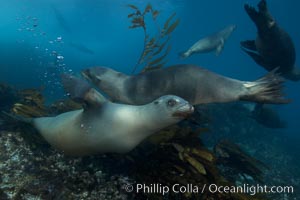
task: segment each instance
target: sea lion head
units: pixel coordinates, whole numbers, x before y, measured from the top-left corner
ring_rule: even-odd
[[[276,21],[275,20],[269,12],[265,12],[264,14],[263,12],[264,20],[263,19],[261,23],[263,23],[265,26],[266,27],[269,29],[273,28],[276,24]]]
[[[187,117],[193,113],[194,111],[194,107],[188,102],[182,98],[177,96],[171,95],[165,95],[153,101],[150,105],[153,107],[152,110],[157,113],[158,112],[162,114],[160,115],[168,115],[166,118],[168,122],[166,123],[172,124],[177,122]],[[157,117],[158,121],[161,117]]]
[[[261,0],[258,5],[259,13],[262,17],[261,24],[262,22],[264,26],[270,29],[271,28],[275,25],[275,20],[270,13],[268,9],[266,0]]]
[[[84,78],[85,78],[91,82],[102,91],[106,94],[113,99],[122,99],[123,93],[124,82],[128,77],[128,76],[122,73],[116,71],[112,69],[105,67],[93,67],[86,69],[81,72]]]
[[[235,30],[237,26],[233,24],[231,26],[230,24],[227,28],[226,26],[226,31],[227,29],[229,33],[231,33]]]
[[[233,24],[231,25],[230,25],[223,29],[222,32],[224,40],[227,40],[228,38],[236,28],[237,26]]]

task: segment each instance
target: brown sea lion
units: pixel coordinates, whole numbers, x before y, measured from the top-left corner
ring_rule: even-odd
[[[223,29],[213,34],[201,39],[194,44],[187,50],[184,52],[180,53],[180,57],[182,58],[186,58],[191,56],[192,54],[201,53],[206,53],[214,51],[217,57],[222,51],[224,47],[225,42],[236,28],[236,25],[229,25]]]
[[[296,81],[300,80],[300,70],[294,67],[296,57],[296,53],[294,45],[292,40],[288,33],[279,26],[268,10],[266,0],[261,0],[258,5],[258,12],[252,7],[247,4],[245,5],[245,9],[247,13],[251,19],[255,24],[257,29],[257,35],[256,40],[247,40],[241,42],[242,49],[249,55],[250,55],[257,64],[260,65],[269,71],[279,67],[278,72],[282,74],[286,78],[290,80]]]
[[[274,71],[255,81],[242,81],[226,77],[212,72],[194,65],[177,65],[150,71],[133,76],[129,76],[106,67],[93,67],[82,71],[83,76],[89,80],[110,97],[112,101],[138,105],[148,103],[160,96],[170,94],[182,97],[194,105],[206,103],[228,102],[241,100],[258,102],[263,103],[271,103],[278,104],[287,102],[287,100],[282,98],[281,90],[283,79],[275,74]]]
[[[113,103],[108,100],[82,80],[71,76],[64,77],[64,85],[70,93],[72,98],[84,101],[86,106],[82,109],[63,113],[54,117],[44,117],[27,119],[27,123],[32,123],[49,144],[67,154],[81,156],[102,153],[125,153],[131,150],[148,137],[161,129],[181,121],[194,111],[193,106],[183,99],[173,95],[166,95],[158,98],[152,102],[147,104],[138,106]]]

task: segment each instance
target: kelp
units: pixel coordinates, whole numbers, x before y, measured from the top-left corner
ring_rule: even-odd
[[[24,117],[39,117],[47,115],[47,109],[44,103],[44,98],[42,94],[42,88],[40,89],[26,89],[19,91],[20,100],[19,102],[14,104],[12,110],[12,112],[18,115],[20,115]]]
[[[81,109],[82,107],[82,105],[81,104],[74,101],[70,99],[66,99],[62,100],[59,100],[55,102],[50,105],[49,109],[52,114],[59,114],[73,110]]]
[[[174,125],[159,132],[151,137],[131,153],[130,154],[134,162],[130,173],[134,176],[138,183],[142,182],[148,185],[155,183],[159,183],[163,185],[173,185],[177,183],[181,185],[193,184],[200,187],[201,184],[222,179],[218,172],[217,168],[214,165],[213,153],[205,149],[204,149],[198,136],[201,132],[196,131],[196,134],[190,127],[181,127],[177,125]],[[182,199],[201,199],[196,197],[200,197],[200,195],[190,193],[180,194],[175,194],[171,192],[168,197],[171,199]],[[163,199],[161,194],[146,194],[137,194],[138,198],[159,199]],[[202,152],[205,152],[204,156],[200,157],[197,155],[202,153]],[[204,133],[206,130],[202,129]],[[152,146],[148,144],[150,142]]]
[[[30,105],[21,104],[19,103],[14,104],[14,105],[12,110],[14,114],[20,115],[27,118],[37,117],[41,117],[46,115],[47,112],[42,108]]]
[[[57,115],[61,113],[82,108],[82,105],[69,99],[59,100],[53,103],[49,106],[46,106],[44,100],[41,89],[25,89],[27,90],[22,90],[18,92],[19,96],[19,98],[18,102],[14,104],[11,110],[12,112],[13,113],[21,116],[30,118],[35,117],[42,117],[54,115]]]
[[[180,20],[178,19],[174,19],[177,13],[173,13],[165,22],[163,28],[159,27],[157,19],[160,14],[160,11],[154,9],[150,3],[145,8],[143,12],[136,6],[131,4],[127,6],[132,9],[133,13],[128,14],[128,17],[131,21],[131,25],[128,27],[132,29],[138,28],[142,28],[144,33],[144,47],[140,56],[136,64],[133,69],[132,73],[135,73],[138,68],[142,68],[140,72],[145,72],[151,70],[159,69],[165,66],[167,62],[166,59],[171,49],[171,45],[168,45],[171,37],[171,34],[176,28],[179,24]],[[152,20],[156,26],[157,34],[150,34],[147,28],[146,23],[147,15],[151,15]]]
[[[163,31],[162,34],[164,35],[168,35],[175,30],[175,29],[178,25],[180,21],[178,18],[176,21],[169,26],[166,30],[167,31]]]
[[[218,160],[218,164],[222,164],[223,165],[228,166],[235,170],[237,173],[250,175],[252,177],[256,180],[262,182],[263,182],[263,170],[268,168],[265,164],[249,155],[244,151],[237,145],[227,140],[221,140],[214,148],[214,150]]]
[[[137,183],[143,183],[147,185],[157,183],[171,187],[175,184],[179,184],[182,186],[192,185],[201,189],[204,185],[215,184],[219,186],[233,186],[234,184],[228,181],[221,175],[217,165],[217,159],[213,152],[207,149],[202,143],[198,135],[208,131],[206,128],[195,129],[195,130],[189,127],[183,127],[178,125],[174,125],[165,129],[150,137],[146,142],[142,144],[127,156],[130,161],[130,174],[135,177]],[[259,198],[257,195],[249,196],[245,194],[221,193],[211,193],[207,190],[204,190],[203,193],[191,193],[187,192],[183,193],[178,193],[170,192],[168,195],[168,199],[191,199],[202,200],[206,199],[245,200],[266,199],[265,197]],[[138,193],[136,197],[139,199],[149,199],[160,200],[165,199],[161,194],[151,193]],[[153,146],[149,145],[150,142]]]
[[[126,173],[135,179],[137,183],[144,183],[148,185],[155,183],[171,186],[175,184],[179,184],[184,186],[191,184],[197,187],[202,188],[204,184],[215,184],[221,186],[233,186],[234,184],[225,179],[218,168],[218,164],[221,162],[225,165],[224,159],[233,158],[244,162],[240,165],[249,169],[249,165],[254,166],[257,162],[249,156],[245,156],[240,149],[234,145],[223,142],[216,146],[214,151],[209,150],[204,146],[199,137],[202,133],[209,131],[209,129],[200,127],[191,128],[190,126],[179,125],[175,125],[162,130],[150,137],[142,144],[126,155],[106,154],[107,160],[112,160],[119,166],[118,169],[125,169]],[[51,115],[79,108],[81,105],[69,100],[61,100],[56,102],[49,106],[44,105],[41,93],[37,90],[26,90],[21,92],[24,98],[17,103],[15,108],[22,108],[22,114],[26,116],[41,115],[40,110],[42,106],[45,115]],[[210,193],[207,189],[202,193],[168,193],[169,199],[196,199],[200,200],[204,199],[245,200],[254,200],[260,198],[256,196],[249,196],[244,194]],[[136,193],[135,196],[139,199],[165,199],[160,193]],[[27,134],[32,139],[32,134]],[[251,171],[257,173],[255,169]],[[111,164],[107,167],[111,168]],[[260,199],[267,199],[263,197]]]

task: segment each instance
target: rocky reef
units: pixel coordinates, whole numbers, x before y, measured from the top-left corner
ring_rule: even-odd
[[[130,153],[123,155],[111,154],[83,157],[69,157],[49,146],[32,127],[6,115],[1,116],[5,122],[0,133],[0,168],[1,172],[0,179],[0,199],[134,199],[238,199],[267,199],[261,195],[251,196],[244,194],[231,194],[211,193],[206,190],[200,195],[196,193],[169,193],[167,197],[159,193],[127,193],[123,186],[130,184],[134,187],[138,183],[150,184],[157,183],[165,185],[172,185],[176,184],[185,185],[191,184],[201,187],[205,184],[212,184],[232,186],[236,184],[235,180],[230,180],[228,174],[224,174],[221,166],[225,165],[233,170],[234,166],[228,164],[226,159],[219,155],[221,151],[234,158],[235,162],[244,164],[237,169],[242,174],[247,174],[255,182],[261,176],[255,176],[256,172],[260,172],[256,164],[256,160],[252,158],[233,144],[230,149],[226,149],[222,143],[217,146],[218,151],[209,150],[201,141],[199,136],[210,130],[194,122],[205,117],[194,116],[191,121],[188,120],[182,123],[163,130],[151,137]],[[48,106],[44,105],[43,97],[39,90],[25,90],[18,92],[18,100],[11,109],[13,113],[27,117],[33,117],[57,114],[79,108],[79,104],[70,100],[61,100]]]
[[[101,162],[103,160],[108,161],[105,157],[73,158],[57,152],[46,144],[30,143],[24,139],[24,134],[37,134],[33,132],[26,133],[2,131],[0,137],[0,148],[1,152],[0,157],[0,168],[1,172],[0,179],[0,199],[90,199],[127,199],[127,194],[122,193],[120,189],[122,185],[126,184],[130,181],[128,177],[122,175],[107,173],[108,169],[104,168]]]

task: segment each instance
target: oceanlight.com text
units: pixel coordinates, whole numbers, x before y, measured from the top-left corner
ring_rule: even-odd
[[[138,184],[128,184],[123,187],[126,192],[144,193],[153,194],[160,194],[165,195],[169,193],[188,193],[201,194],[205,192],[216,193],[223,193],[225,194],[236,193],[254,195],[261,193],[269,194],[284,193],[290,194],[294,193],[294,186],[271,186],[256,184],[258,185],[253,185],[245,184],[238,186],[223,186],[215,184],[205,184],[201,186],[200,185],[188,184],[186,185],[176,184],[169,186],[158,183],[152,184],[142,184],[136,183]]]

